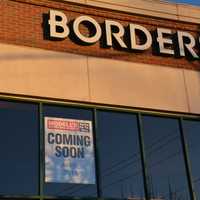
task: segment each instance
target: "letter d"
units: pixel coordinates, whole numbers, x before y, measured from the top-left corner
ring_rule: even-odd
[[[50,37],[57,38],[66,38],[69,34],[69,29],[67,25],[67,18],[64,13],[60,12],[61,11],[50,10],[49,14],[50,18],[48,22],[49,22],[50,28]],[[58,31],[60,32],[57,31],[57,27],[61,27],[63,30],[62,32]],[[62,19],[58,21],[56,19],[58,17]]]
[[[145,50],[151,47],[152,43],[152,37],[150,33],[145,27],[135,24],[131,24],[129,25],[130,29],[130,34],[131,44],[131,48],[135,50]],[[137,44],[136,34],[136,30],[138,30],[143,33],[146,37],[146,42],[143,44]]]

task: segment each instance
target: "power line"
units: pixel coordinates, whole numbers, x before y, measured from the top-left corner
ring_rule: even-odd
[[[102,186],[104,189],[113,185],[117,183],[128,179],[134,177],[139,174],[141,174],[141,170],[138,170],[137,172],[131,175],[131,174],[128,175],[124,177],[117,180],[118,181],[113,181],[113,182],[108,184],[104,186]],[[163,159],[151,165],[151,167],[154,167],[160,165],[161,163],[166,161],[167,160],[168,160],[173,157],[178,155],[179,153],[180,155],[180,151],[178,152],[177,152],[173,154],[168,156],[167,159]],[[80,190],[80,188],[79,188],[76,190],[71,192],[70,194],[74,194],[76,192]],[[81,189],[83,189],[82,187]]]
[[[128,163],[124,164],[119,168],[115,169],[112,171],[108,173],[103,174],[103,175],[102,177],[111,175],[112,174],[119,170],[123,169],[125,167],[129,166],[133,163],[135,162],[139,162],[140,160],[140,158],[136,158],[138,159],[132,161],[132,160],[130,161],[129,159]],[[164,145],[166,145],[175,140],[178,139],[178,134],[177,136],[172,138],[163,144],[162,144],[158,147],[155,149],[154,149],[147,154],[148,155],[150,155],[156,151],[158,151],[164,148]]]
[[[120,161],[118,161],[114,164],[110,166],[109,167],[104,169],[106,171],[113,168],[114,167],[116,166],[114,165],[119,165],[125,163],[123,162],[127,162],[127,160],[129,161],[133,159],[133,157],[138,156],[138,153],[140,156],[140,152],[136,153],[135,153],[129,157]],[[153,146],[161,141],[163,141],[163,137],[162,136],[156,140],[148,146],[148,144],[146,149],[147,150],[153,147]],[[170,131],[168,135],[164,137],[166,138],[165,139],[168,137],[173,135],[174,137],[174,132],[176,131]]]
[[[65,189],[62,191],[63,192],[67,190],[70,190],[74,188],[74,190],[76,186],[72,186],[72,187]],[[105,175],[108,176],[114,173],[116,170],[114,171],[110,171],[112,172]],[[128,165],[132,164],[133,161],[130,162],[130,160],[127,161],[129,162]],[[84,187],[84,188],[87,186],[79,186],[79,188],[82,187],[80,188]],[[168,137],[172,135],[173,134],[168,134],[167,138]],[[127,164],[124,164],[123,167],[127,166]],[[56,195],[60,193],[61,193],[62,192],[57,192],[59,193],[56,193]],[[149,146],[152,147],[153,147],[153,145]],[[139,159],[135,160],[138,161],[139,161]],[[152,143],[155,144],[155,143],[156,142]],[[127,162],[126,160],[128,159],[124,160]],[[160,139],[159,137],[159,139],[158,142]],[[138,154],[133,154],[136,155]],[[119,170],[118,168],[117,171]]]
[[[128,160],[129,159],[124,159],[124,162],[129,162],[125,164],[120,162],[119,164],[119,162],[114,164],[113,166],[112,164],[113,167],[106,168],[110,170],[111,170],[111,172],[107,174],[103,174],[107,176],[108,176],[116,172],[116,168],[114,171],[112,171],[114,167],[120,167],[118,166],[123,165],[119,168],[121,169],[128,166],[132,164],[133,162],[138,161],[141,159],[139,158],[136,160],[130,161],[130,159]],[[147,154],[152,154],[155,150],[157,151],[161,149],[170,142],[178,138],[178,135],[175,135],[175,137],[168,139],[168,141],[161,145],[155,149],[154,149]],[[156,146],[153,145],[158,144],[159,141],[163,140],[163,137],[161,137],[152,143],[151,144],[148,148],[149,149]],[[165,138],[173,135],[174,137],[174,133],[170,131],[171,134],[168,134]],[[72,186],[72,187],[66,189],[62,191],[61,192],[65,191],[69,189],[70,190],[74,188],[76,186]],[[139,153],[132,154],[135,155],[130,158],[133,159],[133,157],[139,156],[138,155]],[[82,187],[87,187],[85,186],[79,186],[79,188]],[[74,191],[71,192],[74,193]],[[117,171],[119,170],[118,168]],[[141,169],[140,172],[141,174]]]

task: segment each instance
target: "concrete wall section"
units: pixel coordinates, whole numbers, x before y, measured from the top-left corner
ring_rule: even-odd
[[[86,0],[87,5],[90,5],[100,7],[104,7],[116,10],[121,11],[138,14],[140,14],[152,16],[158,16],[162,18],[173,19],[177,20],[178,18],[177,13],[177,9],[175,4],[164,3],[162,2],[157,1],[157,2],[141,0],[95,0]]]
[[[189,108],[191,113],[195,113],[199,114],[200,112],[200,73],[199,71],[185,70],[184,71],[184,72],[186,88],[188,94]]]
[[[65,0],[63,1],[76,3],[86,4],[86,0]]]
[[[87,58],[83,56],[76,55],[64,53],[60,53],[32,48],[9,45],[0,44],[0,92],[29,95],[49,97],[53,97],[84,101],[88,101],[89,99],[88,81],[87,70]]]
[[[115,10],[122,11],[129,13],[142,14],[142,15],[153,16],[161,18],[176,20],[184,21],[187,22],[200,23],[200,7],[196,6],[187,5],[171,2],[164,1],[146,0],[62,0],[64,1],[71,2],[75,2],[90,5],[103,8],[107,8]]]
[[[91,96],[91,100],[95,102],[104,103],[123,105],[137,107],[149,108],[166,110],[175,111],[188,112],[187,96],[184,83],[184,79],[182,69],[177,69],[159,66],[155,66],[149,65],[132,63],[123,61],[116,61],[108,59],[90,58],[89,61],[90,78]]]
[[[103,103],[113,105],[120,105],[141,108],[146,108],[193,113],[200,113],[200,72],[196,71],[173,68],[128,62],[109,59],[82,56],[65,53],[61,53],[33,48],[12,45],[0,44],[0,93],[10,93],[14,94],[56,98],[61,99],[99,103]]]
[[[187,22],[198,23],[199,25],[200,21],[200,7],[197,7],[189,5],[181,5],[181,4],[177,6],[177,11],[178,19],[181,21],[185,21]]]

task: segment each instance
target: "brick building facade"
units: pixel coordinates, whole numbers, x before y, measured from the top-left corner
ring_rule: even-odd
[[[1,124],[0,157],[3,163],[0,167],[0,199],[69,199],[73,198],[148,199],[165,199],[169,200],[184,199],[196,200],[200,198],[199,170],[200,164],[198,156],[200,151],[199,144],[200,85],[199,81],[200,59],[200,7],[149,0],[34,0],[0,0],[0,114]],[[87,166],[79,168],[72,173],[72,181],[57,182],[47,178],[47,167],[50,161],[47,162],[46,121],[50,118],[57,118],[52,120],[62,120],[62,127],[68,127],[72,119],[76,121],[70,125],[72,131],[74,124],[85,130],[91,129],[93,149],[94,169],[89,169],[96,182],[84,183],[86,174],[78,178]],[[54,23],[50,17],[50,11],[58,11],[67,17],[67,23],[66,29],[70,32],[67,37],[59,38],[52,38],[51,27],[56,22],[62,22],[62,16],[56,16]],[[78,29],[83,37],[91,38],[101,30],[101,37],[93,43],[81,42],[73,25],[80,16],[92,18],[95,22],[80,23]],[[74,168],[64,159],[62,166],[55,162],[55,173],[59,175],[56,180],[64,180],[60,177],[67,176],[67,170]],[[149,40],[150,45],[146,49],[138,50],[136,46],[145,44]],[[64,28],[57,24],[56,29],[58,34],[63,32]],[[52,136],[59,144],[59,136],[65,133],[58,133]],[[70,157],[68,153],[63,152],[64,157]],[[87,123],[91,124],[91,128],[87,129]],[[64,165],[64,175],[60,173]],[[94,23],[100,29],[95,30]],[[140,27],[135,31],[134,26]],[[135,44],[133,40],[135,35]]]

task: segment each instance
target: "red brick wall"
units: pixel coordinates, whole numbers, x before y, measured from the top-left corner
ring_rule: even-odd
[[[199,70],[200,68],[200,61],[192,61],[185,58],[164,57],[152,54],[152,49],[141,53],[121,51],[111,48],[101,48],[99,43],[89,46],[81,46],[74,43],[68,38],[62,41],[55,41],[45,40],[43,36],[43,14],[47,14],[50,9],[58,9],[65,13],[69,19],[73,19],[81,15],[86,15],[93,16],[99,23],[104,22],[105,19],[112,19],[119,22],[125,26],[126,26],[130,23],[135,23],[140,24],[146,27],[150,30],[154,30],[158,27],[168,28],[174,30],[183,30],[189,32],[196,37],[199,36],[199,24],[186,23],[173,20],[161,19],[153,17],[148,17],[137,15],[129,14],[122,12],[114,11],[106,9],[96,8],[84,5],[84,6],[76,4],[58,1],[44,0],[0,0],[0,42],[5,43],[29,46],[58,51],[101,57],[138,62],[150,64],[155,64]]]

